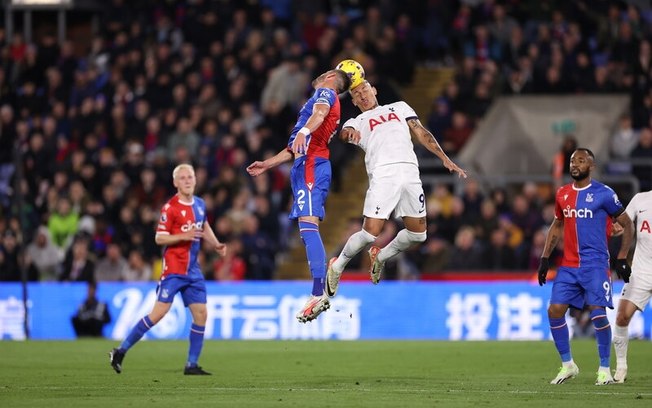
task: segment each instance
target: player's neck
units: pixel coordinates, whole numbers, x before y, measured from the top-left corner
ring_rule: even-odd
[[[193,201],[193,195],[191,194],[183,194],[185,193],[178,192],[178,196],[180,201],[184,203],[192,203]]]
[[[586,178],[581,180],[576,180],[573,182],[573,186],[577,189],[581,189],[587,187],[591,182],[591,178],[589,177]]]

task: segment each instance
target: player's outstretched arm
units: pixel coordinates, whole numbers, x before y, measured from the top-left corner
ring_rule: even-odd
[[[285,162],[289,161],[294,158],[292,154],[288,149],[284,149],[276,155],[264,161],[257,161],[249,165],[246,170],[251,176],[255,177],[262,174],[268,170],[277,166]]]
[[[319,128],[330,111],[330,105],[323,103],[315,103],[313,106],[313,111],[311,115],[307,120],[304,126],[296,134],[291,146],[292,153],[305,154],[307,149],[307,139],[308,135]]]
[[[457,173],[459,177],[467,178],[466,171],[462,169],[458,166],[448,157],[439,144],[432,133],[425,129],[418,119],[414,118],[408,120],[408,124],[411,134],[427,149],[433,153],[442,160],[444,166],[451,172]]]

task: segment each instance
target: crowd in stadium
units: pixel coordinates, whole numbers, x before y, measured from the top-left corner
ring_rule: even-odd
[[[230,246],[227,258],[202,260],[208,280],[273,279],[278,255],[286,252],[297,227],[286,218],[291,198],[286,169],[281,168],[266,177],[250,178],[245,171],[246,165],[276,152],[286,143],[288,132],[311,89],[310,80],[347,57],[361,61],[384,103],[400,100],[399,87],[410,83],[415,64],[438,64],[457,67],[455,79],[435,102],[430,118],[422,118],[449,154],[458,153],[496,97],[503,94],[629,93],[632,105],[614,137],[614,158],[652,157],[652,11],[624,1],[487,0],[374,2],[358,1],[201,1],[170,2],[113,0],[100,17],[99,31],[85,44],[69,40],[58,45],[54,33],[45,32],[29,44],[15,31],[9,42],[2,27],[0,34],[0,280],[20,280],[19,262],[23,262],[31,280],[96,281],[131,281],[155,279],[160,250],[153,241],[160,208],[172,194],[171,170],[177,163],[192,162],[197,169],[198,193],[206,202],[215,233]],[[454,270],[535,270],[553,210],[551,202],[535,184],[525,184],[516,193],[499,189],[489,192],[470,180],[460,196],[444,185],[431,186],[428,199],[429,240],[387,269],[391,278],[413,279],[423,271]],[[356,150],[335,140],[331,145],[335,190],[339,189],[342,170]],[[356,116],[356,109],[345,99],[341,118]],[[640,186],[650,189],[651,181],[643,170]],[[20,242],[26,247],[24,259],[17,254]],[[363,259],[348,265],[354,269],[364,264]],[[354,229],[359,230],[359,220],[351,220]],[[387,238],[395,235],[388,226]]]

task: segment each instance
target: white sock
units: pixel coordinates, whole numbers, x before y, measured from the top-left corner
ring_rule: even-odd
[[[569,367],[575,364],[573,359],[570,360],[566,362],[562,362],[562,366],[567,367]]]
[[[623,327],[616,325],[614,327],[613,337],[612,341],[614,345],[617,363],[617,367],[626,368],[627,366],[627,355],[629,338],[628,333],[628,326]]]
[[[333,270],[338,273],[342,272],[350,260],[354,257],[364,248],[369,244],[375,241],[376,237],[363,229],[348,237],[349,238],[337,259],[333,264]]]
[[[416,233],[403,228],[391,242],[380,251],[377,258],[381,262],[385,262],[397,254],[406,250],[413,244],[426,241],[427,232]]]

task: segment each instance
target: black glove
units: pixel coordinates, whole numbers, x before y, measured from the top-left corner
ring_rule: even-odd
[[[543,286],[546,282],[547,275],[549,268],[549,259],[546,257],[542,257],[540,260],[540,264],[538,270],[538,281],[540,286]]]
[[[616,259],[614,265],[615,263],[615,270],[625,283],[628,283],[631,273],[631,269],[626,259]]]

